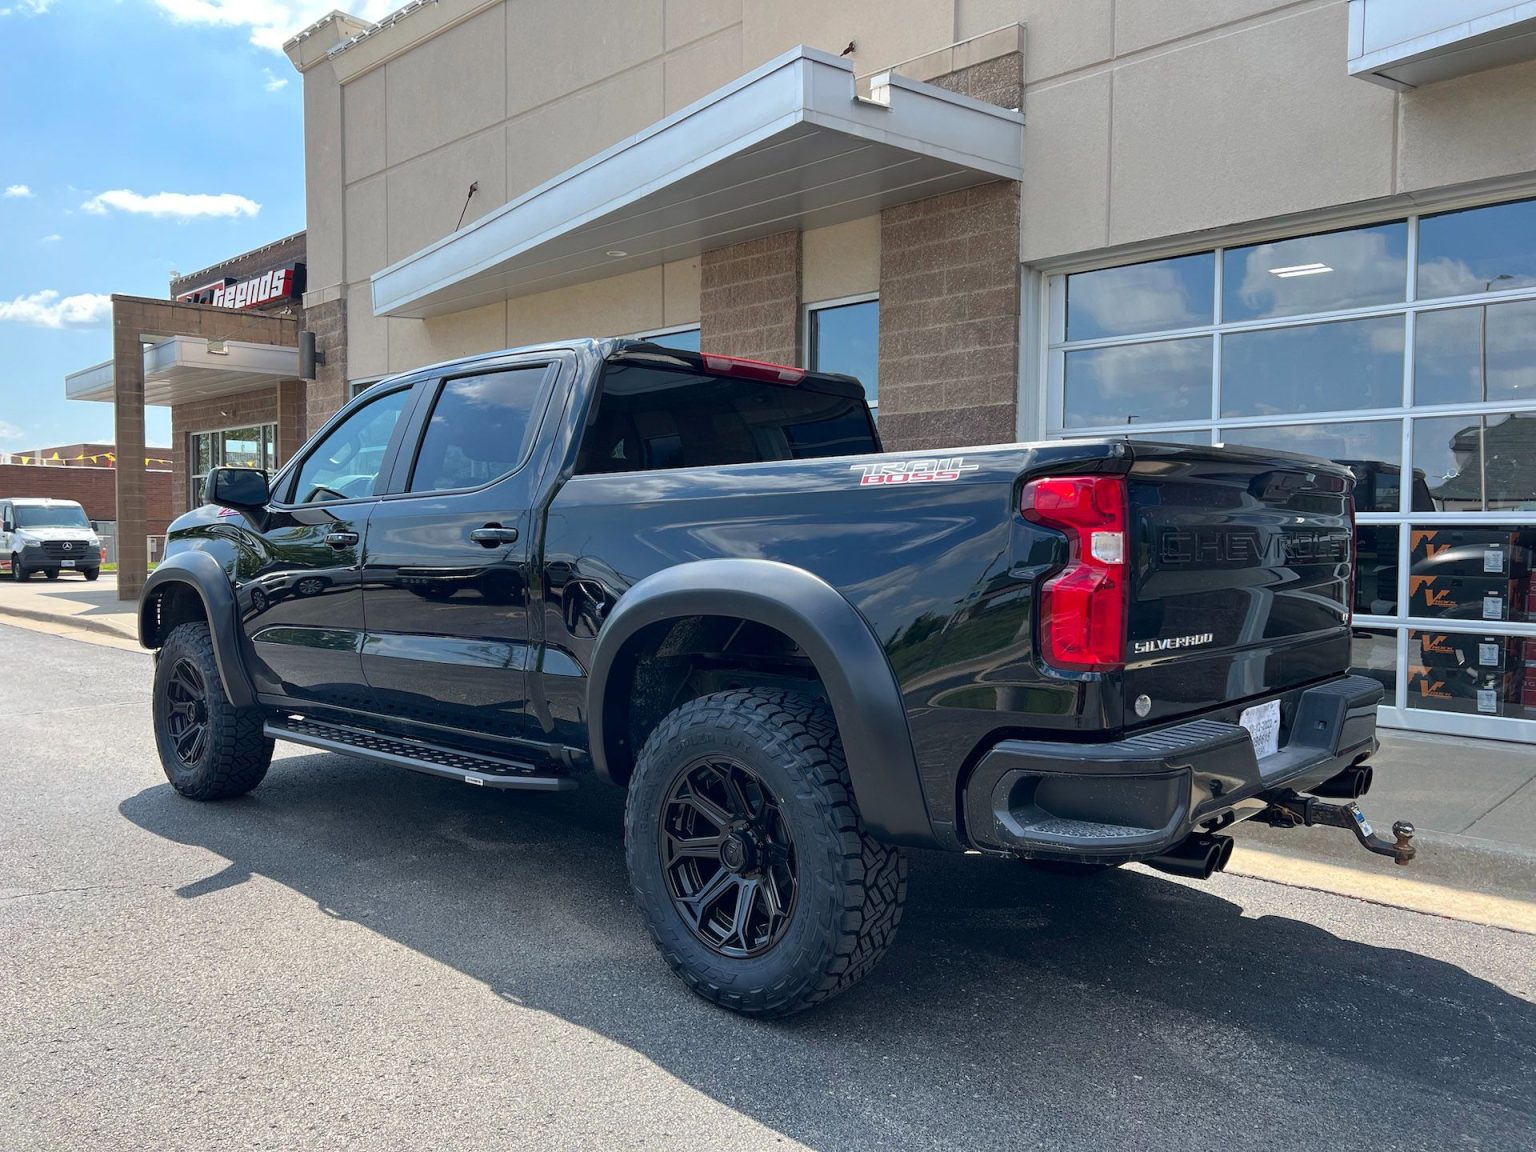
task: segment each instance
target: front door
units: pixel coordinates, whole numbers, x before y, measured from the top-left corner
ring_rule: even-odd
[[[363,541],[412,392],[407,386],[384,392],[349,412],[307,451],[295,469],[279,483],[266,518],[247,539],[253,554],[243,566],[239,606],[258,693],[345,707],[360,707],[365,696],[359,655],[363,632],[361,569]]]
[[[537,471],[529,457],[560,361],[511,361],[439,382],[413,459],[395,470],[401,493],[379,503],[370,520],[364,561],[367,632],[361,662],[376,708],[399,719],[484,737],[514,739],[531,736],[527,707],[527,675],[532,639],[529,620],[530,512]]]

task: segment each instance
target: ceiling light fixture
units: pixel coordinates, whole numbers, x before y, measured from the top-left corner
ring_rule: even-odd
[[[1289,278],[1319,274],[1334,271],[1332,267],[1320,262],[1313,262],[1291,266],[1272,268],[1267,271],[1281,278]]]
[[[605,252],[606,256],[616,258],[628,256],[628,252],[624,250],[612,249]]]

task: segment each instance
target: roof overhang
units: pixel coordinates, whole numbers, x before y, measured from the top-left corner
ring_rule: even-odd
[[[1404,90],[1536,58],[1536,3],[1500,0],[1351,0],[1349,11],[1349,74],[1397,90]]]
[[[824,226],[875,213],[881,209],[999,179],[1022,180],[1023,115],[888,72],[871,78],[869,95],[859,95],[851,64],[802,45],[373,276],[373,302],[376,315],[422,318],[643,269],[775,232]]]
[[[148,346],[143,353],[146,404],[163,406],[228,395],[299,376],[299,356],[297,348],[235,341],[211,341],[200,337],[174,336]],[[65,391],[68,399],[113,402],[115,398],[114,364],[110,360],[65,376]]]

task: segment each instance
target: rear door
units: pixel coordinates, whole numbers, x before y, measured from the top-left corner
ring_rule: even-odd
[[[1136,444],[1128,482],[1132,570],[1124,712],[1130,727],[1268,695],[1343,673],[1349,664],[1349,603],[1352,568],[1352,481],[1346,468],[1290,454],[1227,448],[1207,452],[1185,447]]]
[[[575,368],[571,354],[497,360],[432,383],[413,452],[401,453],[390,495],[371,513],[366,550],[364,608],[368,628],[361,663],[376,707],[406,721],[444,725],[491,737],[515,738],[528,734],[527,679],[533,640],[530,623],[530,558],[535,551],[530,512],[540,471],[532,453],[552,390],[562,368]]]
[[[371,393],[367,402],[349,411],[316,441],[278,485],[266,522],[245,542],[258,553],[244,566],[249,575],[241,587],[242,622],[253,659],[252,666],[258,692],[341,707],[358,707],[363,694],[360,652],[363,630],[363,605],[360,580],[363,536],[397,448],[414,394],[408,384]]]

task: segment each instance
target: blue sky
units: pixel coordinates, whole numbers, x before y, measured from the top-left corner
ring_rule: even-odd
[[[263,0],[0,0],[0,452],[58,443],[112,439],[112,406],[64,400],[63,376],[110,357],[109,293],[165,297],[172,269],[188,273],[304,228],[301,80],[280,50],[281,41],[336,6],[376,19],[395,4]],[[148,409],[148,442],[169,444],[169,409]]]

